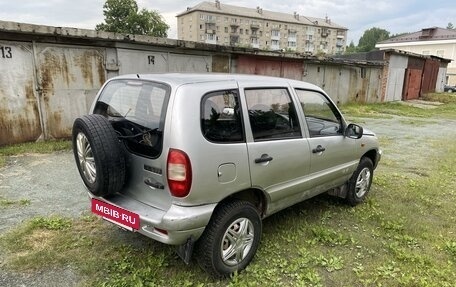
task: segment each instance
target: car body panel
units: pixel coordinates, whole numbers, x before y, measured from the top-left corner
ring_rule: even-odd
[[[138,232],[161,242],[169,244],[184,244],[189,238],[198,239],[204,230],[218,204],[236,193],[254,189],[263,193],[266,201],[263,217],[271,214],[296,203],[346,183],[356,168],[361,157],[371,151],[376,151],[375,167],[381,156],[376,136],[366,130],[364,136],[357,140],[342,135],[334,136],[311,137],[306,119],[294,89],[306,89],[323,94],[333,103],[320,87],[307,83],[293,80],[261,76],[224,74],[158,74],[156,75],[125,75],[108,80],[98,94],[90,111],[94,113],[96,100],[109,82],[124,79],[152,81],[168,85],[170,93],[162,128],[163,136],[162,150],[160,155],[154,158],[142,156],[126,150],[128,159],[128,180],[120,193],[103,197],[94,197],[89,191],[89,196],[138,214],[141,222]],[[292,138],[258,141],[254,140],[245,98],[245,89],[279,87],[287,90],[292,103],[295,107],[300,128],[300,135]],[[201,107],[204,95],[221,90],[236,91],[239,98],[244,140],[239,142],[221,143],[210,141],[202,133]],[[167,183],[167,157],[170,149],[177,149],[185,152],[190,160],[192,169],[192,184],[189,194],[184,197],[172,196]],[[254,161],[266,154],[272,157],[271,161],[259,163]],[[230,107],[220,109],[228,115],[233,115],[234,110]],[[311,152],[319,145],[326,149],[322,152]],[[343,129],[346,124],[337,107]]]

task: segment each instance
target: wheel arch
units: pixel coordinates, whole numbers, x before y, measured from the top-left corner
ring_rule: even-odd
[[[361,158],[365,157],[370,159],[372,161],[374,168],[375,169],[377,165],[378,161],[378,154],[377,150],[373,149],[370,150],[363,154]]]
[[[230,195],[218,203],[220,204],[216,205],[218,206],[228,201],[237,200],[241,200],[249,202],[253,204],[257,210],[261,218],[264,218],[265,216],[268,204],[267,196],[265,194],[262,190],[255,188],[251,188],[240,191],[239,191]]]

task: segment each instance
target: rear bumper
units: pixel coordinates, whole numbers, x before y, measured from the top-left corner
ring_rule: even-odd
[[[163,243],[173,245],[177,245],[184,244],[190,236],[195,240],[199,238],[204,230],[209,221],[216,204],[212,204],[188,207],[172,204],[168,210],[161,210],[138,201],[129,197],[119,194],[105,198],[95,196],[89,192],[88,194],[90,198],[93,198],[138,214],[140,217],[140,228],[134,231],[140,233],[148,237]]]

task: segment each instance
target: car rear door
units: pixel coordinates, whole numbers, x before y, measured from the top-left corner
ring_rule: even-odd
[[[287,85],[269,85],[262,88],[239,84],[244,108],[244,116],[246,124],[246,132],[250,171],[252,186],[266,191],[269,197],[268,215],[301,200],[307,184],[306,179],[310,166],[310,156],[308,140],[303,136],[290,89]]]

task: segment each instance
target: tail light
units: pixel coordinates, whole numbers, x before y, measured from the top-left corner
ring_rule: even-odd
[[[187,196],[190,191],[192,180],[192,173],[191,164],[189,159],[186,153],[180,150],[174,149],[170,149],[167,160],[167,176],[168,184],[171,194],[176,197],[183,197]]]

